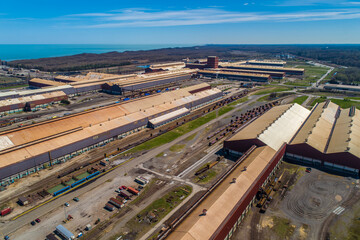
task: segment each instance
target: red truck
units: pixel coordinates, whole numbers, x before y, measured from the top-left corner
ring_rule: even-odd
[[[2,210],[1,209],[0,215],[3,216],[4,216],[12,212],[12,209],[10,208],[6,208]]]

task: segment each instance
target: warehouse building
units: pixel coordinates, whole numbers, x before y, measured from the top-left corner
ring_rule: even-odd
[[[224,143],[224,148],[230,153],[239,155],[253,145],[260,146],[269,146],[274,148],[286,142],[286,158],[289,160],[312,165],[331,170],[347,174],[358,176],[360,168],[360,140],[358,136],[360,135],[360,112],[354,107],[347,109],[343,109],[330,101],[316,104],[311,111],[308,110],[298,105],[284,105],[275,107],[246,127],[233,137]]]
[[[345,85],[337,84],[325,84],[324,87],[324,89],[329,90],[342,91],[346,91],[359,92],[360,90],[360,86]]]
[[[250,60],[246,62],[247,64],[254,65],[270,66],[279,67],[285,67],[283,66],[287,63],[283,61],[273,60]]]
[[[43,79],[38,78],[34,78],[30,80],[29,81],[29,87],[32,88],[41,88],[48,87],[61,86],[66,85],[66,83],[55,81]]]
[[[189,209],[171,229],[163,235],[160,239],[179,240],[209,240],[207,239],[219,240],[230,239],[237,228],[245,217],[256,200],[256,194],[263,186],[267,184],[270,178],[274,175],[275,171],[281,163],[285,150],[285,143],[277,151],[267,146],[258,147],[252,146],[244,155],[240,157],[232,168],[213,186],[204,194],[202,198]]]
[[[250,70],[234,69],[222,68],[221,68],[217,70],[219,70],[225,72],[230,72],[247,73],[260,74],[271,75],[269,76],[273,79],[283,79],[285,76],[285,72],[276,72],[266,71]]]
[[[222,98],[222,92],[217,89],[210,89],[191,94],[186,87],[178,90],[154,95],[137,100],[124,102],[106,107],[51,120],[43,123],[34,124],[20,129],[14,129],[0,133],[0,169],[1,185],[6,185],[12,183],[16,179],[23,177],[47,166],[67,161],[77,155],[126,136],[147,127],[149,120],[168,114],[177,110],[185,108],[191,111],[205,105]],[[171,121],[172,116],[167,115],[162,121]],[[189,89],[194,91],[195,85]],[[198,87],[203,88],[203,84]]]
[[[248,150],[252,145],[261,146],[265,146],[267,145],[276,149],[284,143],[288,143],[299,128],[309,115],[310,111],[303,107],[297,104],[287,104],[278,106],[271,109],[249,125],[238,132],[238,133],[228,140],[224,142],[224,147],[228,153],[235,155],[240,155]]]
[[[200,70],[199,69],[198,74],[204,76],[204,77],[221,78],[225,78],[231,80],[249,81],[252,82],[261,82],[266,83],[271,81],[272,80],[270,75],[268,74],[256,74],[252,73],[234,72],[225,71],[213,70]]]
[[[161,126],[166,124],[172,121],[176,120],[189,114],[190,113],[189,109],[185,108],[180,108],[182,109],[177,110],[161,116],[159,117],[154,118],[150,120],[149,119],[148,125],[149,127],[154,129]]]
[[[0,100],[0,116],[13,113],[20,112],[24,111],[25,106],[27,108],[26,110],[28,111],[46,107],[51,104],[60,103],[61,100],[67,99],[67,95],[64,92],[60,91],[56,91],[54,92],[41,94],[21,97],[3,100]]]
[[[304,74],[305,70],[300,68],[289,68],[281,67],[265,66],[261,65],[257,66],[252,65],[234,64],[228,64],[224,65],[221,65],[220,68],[222,67],[232,69],[252,70],[262,71],[281,72],[285,72],[286,75],[298,75],[302,76]]]
[[[187,69],[183,69],[185,70],[157,73],[151,74],[139,75],[135,78],[126,79],[122,79],[118,81],[114,81],[103,84],[102,88],[104,92],[121,95],[126,92],[143,91],[149,90],[157,88],[164,88],[183,81],[190,80],[192,76],[196,71]]]
[[[329,101],[315,105],[306,121],[292,139],[287,148],[286,157],[297,162],[318,166],[328,169],[347,174],[353,174],[359,177],[360,163],[360,112],[354,107],[347,109],[342,109],[337,105]]]

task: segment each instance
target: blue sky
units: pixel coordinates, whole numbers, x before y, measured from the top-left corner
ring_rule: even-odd
[[[15,1],[2,1],[0,8],[0,44],[86,44],[222,44],[248,44],[325,43],[360,43],[360,0],[350,0],[274,0],[261,1],[255,0],[220,1],[204,0],[161,1],[159,0],[145,1],[104,0],[100,1],[90,0],[64,0],[60,1],[38,0],[19,0]]]

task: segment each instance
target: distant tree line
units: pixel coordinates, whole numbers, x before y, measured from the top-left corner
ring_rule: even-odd
[[[223,59],[234,60],[239,60],[253,58],[274,58],[276,55],[289,54],[305,58],[324,61],[339,65],[360,68],[360,45],[208,45],[203,46],[176,48],[168,48],[144,51],[111,52],[100,54],[91,54],[87,53],[70,56],[38,59],[23,60],[19,60],[8,62],[9,66],[29,68],[34,68],[45,71],[73,71],[120,66],[126,66],[150,63],[148,64],[170,61],[180,61],[185,58],[204,58],[211,55],[218,56]]]
[[[340,69],[334,74],[332,78],[332,79],[328,82],[337,84],[338,83],[342,83],[348,85],[356,85],[360,84],[360,68],[350,67],[352,68],[344,68]]]

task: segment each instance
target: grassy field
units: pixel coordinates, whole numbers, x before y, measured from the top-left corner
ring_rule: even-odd
[[[17,85],[5,87],[0,87],[0,89],[4,90],[5,89],[12,89],[17,88],[28,87],[28,84],[24,84],[22,85]]]
[[[214,178],[217,174],[216,170],[212,169],[211,169],[207,171],[203,174],[202,173],[199,179],[198,177],[199,181],[198,182],[203,184],[207,183]]]
[[[134,153],[140,151],[149,150],[156,147],[160,146],[166,143],[170,142],[183,135],[191,131],[212,120],[216,118],[217,114],[216,110],[204,116],[187,123],[169,132],[163,134],[159,136],[141,144],[135,147],[128,151],[126,152],[129,153]]]
[[[300,105],[307,100],[308,96],[299,96],[301,97],[296,97],[298,98],[294,99],[292,103],[296,103]]]
[[[354,106],[358,109],[360,109],[360,102],[350,101],[352,100],[346,99],[342,100],[336,99],[329,99],[330,100],[334,103],[338,105],[342,108],[344,109],[349,108],[352,106]],[[320,103],[326,101],[327,99],[326,97],[322,97],[315,99],[311,104],[311,106],[313,106],[317,103]]]
[[[185,186],[181,186],[171,191],[161,198],[153,202],[149,205],[143,210],[135,217],[125,224],[127,228],[129,228],[132,234],[136,235],[136,239],[140,238],[144,234],[150,230],[154,225],[164,217],[173,209],[183,201],[188,196],[189,196],[192,191],[192,187],[187,185]],[[152,220],[150,217],[148,216],[152,216]]]
[[[324,67],[315,66],[304,62],[296,65],[296,68],[301,68],[305,69],[305,73],[304,80],[311,81],[317,80],[318,79],[328,71],[328,68]]]
[[[272,87],[272,88],[261,90],[255,93],[255,95],[260,95],[269,94],[275,92],[280,92],[293,90],[293,88],[285,87]]]
[[[175,129],[150,140],[139,145],[126,152],[129,153],[133,153],[137,152],[151,149],[172,141],[181,136],[191,131],[216,118],[218,111],[220,116],[234,109],[233,105],[247,101],[249,99],[246,97],[237,100],[221,108],[217,111],[212,112],[206,115],[185,124]]]
[[[305,73],[303,79],[298,79],[294,81],[290,81],[286,82],[286,85],[301,86],[309,86],[324,75],[328,70],[328,68],[315,66],[304,62],[294,62],[289,65],[292,67],[305,69]]]
[[[196,137],[197,133],[195,133],[191,135],[184,140],[189,141],[190,141],[194,139]]]
[[[248,101],[248,97],[244,97],[242,98],[241,98],[227,105],[228,106],[234,106],[240,103],[242,103]]]
[[[271,228],[280,238],[281,239],[291,239],[289,238],[293,235],[295,228],[295,226],[290,224],[292,223],[287,219],[279,217],[273,217],[273,227]]]
[[[236,107],[231,106],[227,105],[229,106],[225,106],[219,109],[218,112],[218,116],[220,116],[234,109]]]
[[[182,150],[186,145],[184,144],[176,144],[172,146],[168,149],[173,152],[178,152]]]

